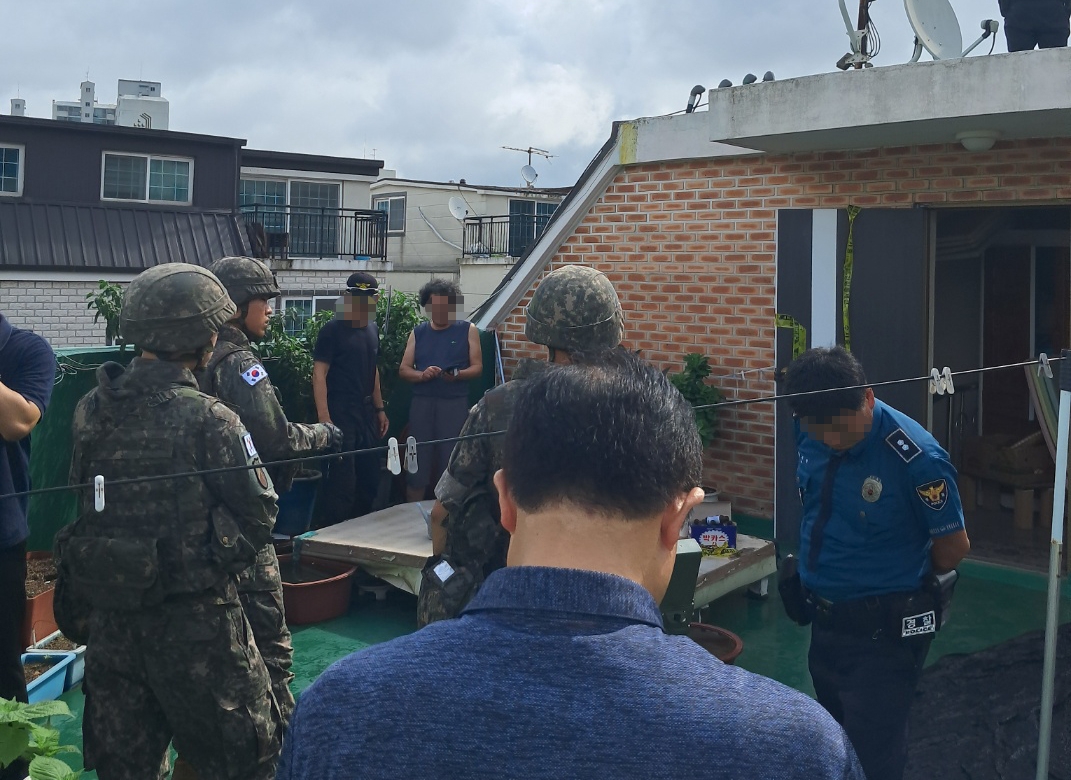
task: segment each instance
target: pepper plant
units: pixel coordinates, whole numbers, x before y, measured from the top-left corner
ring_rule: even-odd
[[[693,407],[704,406],[722,401],[724,396],[720,389],[707,383],[711,370],[708,359],[700,353],[691,353],[685,356],[684,370],[679,373],[668,374],[670,381]],[[717,432],[717,408],[707,408],[695,410],[696,422],[704,448],[709,446]]]
[[[120,328],[120,318],[124,295],[124,288],[117,284],[103,280],[99,280],[98,289],[86,294],[87,309],[95,310],[94,323],[98,323],[101,317],[105,319],[106,345],[111,346],[115,341],[120,345],[120,352],[125,351],[126,345],[121,337]]]

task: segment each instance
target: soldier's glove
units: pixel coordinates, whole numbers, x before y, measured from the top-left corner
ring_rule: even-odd
[[[332,423],[322,423],[328,433],[327,451],[332,452],[337,452],[341,450],[343,445],[343,431]]]

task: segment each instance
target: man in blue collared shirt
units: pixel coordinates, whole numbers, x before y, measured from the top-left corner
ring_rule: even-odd
[[[30,433],[40,420],[48,405],[55,377],[56,364],[53,352],[47,341],[33,332],[16,328],[0,313],[0,490],[0,496],[30,490],[29,460],[30,454]],[[27,520],[28,497],[0,499],[0,697],[26,701],[26,690],[21,661],[21,637],[26,598],[26,540],[29,535]],[[10,768],[9,776],[22,778],[26,772]],[[0,778],[8,776],[0,769]]]
[[[799,462],[796,476],[804,509],[800,534],[799,577],[814,609],[809,666],[818,701],[846,728],[869,780],[899,780],[906,761],[906,729],[912,697],[930,644],[939,623],[932,594],[922,591],[931,574],[952,571],[969,549],[954,469],[936,440],[914,420],[875,399],[859,362],[842,347],[811,349],[789,365],[784,390],[795,413]]]
[[[354,778],[753,778],[862,780],[863,775],[845,734],[818,704],[778,683],[723,664],[686,637],[665,635],[658,606],[673,570],[678,532],[689,511],[701,498],[701,446],[691,408],[661,373],[626,351],[569,366],[553,367],[529,379],[519,392],[505,444],[503,469],[495,474],[503,526],[511,535],[507,568],[493,572],[459,618],[436,622],[412,635],[356,653],[332,666],[300,699],[284,745],[279,780],[338,780]],[[433,571],[448,589],[452,573],[442,563]]]

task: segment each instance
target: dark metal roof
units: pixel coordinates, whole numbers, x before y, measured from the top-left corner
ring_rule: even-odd
[[[248,239],[232,213],[164,210],[158,209],[24,203],[5,203],[0,200],[0,269],[64,270],[112,269],[137,271],[168,262],[182,262],[207,265],[223,256],[250,254]]]
[[[243,139],[195,133],[156,129],[150,129],[111,125],[100,125],[92,123],[74,122],[33,117],[0,115],[0,131],[7,125],[14,128],[27,127],[58,132],[113,135],[114,136],[191,142],[241,147],[247,142]]]
[[[384,164],[381,160],[350,158],[250,149],[242,149],[241,154],[241,166],[246,167],[254,167],[286,170],[309,171],[377,177]]]

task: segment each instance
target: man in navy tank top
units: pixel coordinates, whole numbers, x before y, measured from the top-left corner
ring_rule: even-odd
[[[464,298],[457,284],[449,280],[433,279],[420,290],[419,303],[428,312],[429,320],[417,326],[410,336],[399,369],[400,377],[413,385],[408,432],[420,443],[457,437],[469,413],[469,380],[479,377],[483,369],[478,329],[468,321],[458,318]],[[437,483],[447,465],[453,446],[452,442],[420,448],[417,473],[408,475],[407,500],[411,502],[423,500],[429,487]]]

